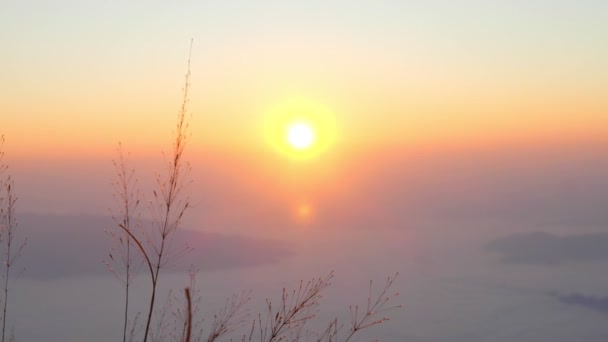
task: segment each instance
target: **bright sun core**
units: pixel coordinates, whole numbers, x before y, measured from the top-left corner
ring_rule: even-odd
[[[290,125],[287,130],[287,140],[290,145],[294,148],[298,150],[303,150],[308,148],[312,146],[315,140],[315,133],[313,129],[309,124],[302,122],[297,122]]]
[[[269,145],[292,160],[311,160],[323,153],[335,142],[336,132],[332,112],[326,107],[313,101],[302,98],[291,98],[271,107],[266,112],[263,125],[263,131]]]

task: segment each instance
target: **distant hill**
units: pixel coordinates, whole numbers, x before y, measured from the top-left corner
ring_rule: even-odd
[[[78,215],[19,214],[19,237],[28,236],[28,244],[17,264],[17,268],[26,268],[20,276],[28,278],[51,278],[109,273],[102,261],[109,259],[111,240],[104,231],[113,227],[114,223],[111,217]],[[225,235],[193,230],[181,229],[176,235],[172,245],[177,251],[187,245],[193,248],[191,252],[179,258],[167,268],[171,271],[187,271],[191,264],[199,271],[256,266],[275,262],[292,254],[286,242]]]

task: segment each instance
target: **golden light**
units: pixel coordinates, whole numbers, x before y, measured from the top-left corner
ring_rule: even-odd
[[[310,206],[306,204],[303,204],[298,207],[298,215],[303,218],[308,217],[311,215],[311,210]]]
[[[313,130],[309,124],[302,122],[298,122],[289,126],[287,133],[287,139],[290,145],[294,148],[299,150],[309,148],[314,142],[315,135]]]
[[[314,217],[314,212],[313,208],[309,203],[305,202],[299,204],[295,207],[295,211],[294,213],[296,218],[298,222],[303,223],[307,223],[312,221]]]
[[[264,125],[264,130],[267,142],[279,152],[293,159],[309,159],[317,156],[326,150],[336,138],[336,132],[330,110],[326,107],[318,103],[308,100],[299,98],[289,100],[272,107],[266,114]]]

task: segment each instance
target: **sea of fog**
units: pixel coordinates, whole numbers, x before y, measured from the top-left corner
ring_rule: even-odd
[[[247,308],[249,321],[265,310],[265,299],[279,301],[282,287],[295,288],[299,282],[335,271],[335,278],[323,298],[319,316],[309,327],[320,332],[330,319],[338,316],[347,327],[349,305],[365,305],[368,295],[369,280],[374,280],[373,289],[379,289],[389,274],[400,272],[394,291],[401,294],[390,301],[403,307],[384,313],[392,320],[363,332],[357,341],[368,341],[374,338],[387,342],[408,341],[600,341],[606,339],[605,321],[608,315],[606,283],[608,279],[608,251],[599,250],[597,246],[605,247],[608,234],[585,234],[599,230],[595,228],[546,228],[544,233],[532,232],[496,222],[436,222],[417,222],[418,226],[392,232],[354,231],[350,234],[316,230],[300,234],[296,240],[270,242],[286,246],[273,252],[279,257],[265,257],[252,263],[238,258],[228,265],[214,266],[188,256],[183,257],[202,270],[197,273],[196,286],[200,291],[200,314],[205,320],[202,328],[208,327],[213,313],[222,308],[226,297],[242,291],[251,291],[252,301]],[[102,248],[68,245],[84,243],[66,238],[66,246],[52,245],[46,251],[32,242],[38,256],[50,260],[64,252],[67,256],[53,264],[38,264],[25,253],[21,263],[26,269],[13,284],[9,308],[10,322],[19,341],[112,341],[120,339],[123,302],[122,287],[101,262],[104,257]],[[189,284],[188,273],[172,269],[161,276],[160,309],[165,305],[170,291],[181,301],[183,288]],[[135,278],[131,306],[133,314],[145,309],[149,292],[147,275],[143,273]],[[49,222],[81,222],[84,218],[32,215],[24,220],[24,231],[28,222],[45,219]],[[229,252],[237,256],[249,249],[255,252],[260,240],[242,241]],[[88,269],[77,262],[79,257],[98,261]],[[244,326],[242,331],[232,334],[236,340],[247,330]],[[212,255],[203,255],[192,252],[193,256],[213,259]],[[56,267],[55,275],[46,271],[46,267]],[[33,242],[39,233],[29,236]]]
[[[309,326],[312,331],[321,330],[335,316],[348,327],[349,305],[366,304],[370,279],[377,290],[390,274],[399,273],[394,290],[401,294],[390,302],[403,307],[386,313],[392,320],[364,331],[357,341],[466,342],[608,341],[608,209],[608,162],[605,144],[475,151],[426,155],[359,156],[360,161],[343,164],[338,181],[344,186],[329,191],[318,184],[302,183],[290,196],[307,190],[316,216],[310,222],[298,223],[289,214],[290,197],[277,196],[277,187],[291,178],[251,171],[256,161],[219,160],[193,165],[194,184],[189,190],[193,203],[173,246],[191,245],[192,250],[161,274],[158,307],[163,308],[170,288],[179,300],[188,281],[187,269],[191,265],[198,269],[196,286],[200,291],[200,311],[207,332],[213,313],[222,308],[226,296],[251,290],[248,323],[264,310],[266,298],[278,302],[282,287],[295,288],[301,281],[335,272],[333,283],[323,296],[318,319]],[[110,180],[114,177],[109,161],[49,163],[17,160],[10,164],[19,197],[19,236],[30,240],[12,275],[7,324],[19,341],[115,341],[120,339],[124,290],[105,266],[111,245],[104,231],[116,226],[107,214],[112,205]],[[150,282],[143,269],[134,281],[131,315],[145,311]],[[134,165],[140,171],[154,170],[146,163]],[[243,331],[231,335],[238,341]]]

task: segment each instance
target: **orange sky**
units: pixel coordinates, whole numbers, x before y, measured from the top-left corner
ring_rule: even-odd
[[[446,2],[436,9],[411,5],[379,6],[371,2],[361,7],[328,6],[328,16],[319,15],[314,7],[264,6],[242,9],[214,5],[202,11],[196,3],[173,7],[128,5],[118,11],[103,4],[87,23],[77,20],[92,9],[86,7],[50,8],[27,17],[19,14],[29,9],[15,5],[0,15],[12,36],[6,39],[0,61],[5,70],[0,79],[0,134],[6,135],[5,156],[24,184],[36,184],[28,194],[33,208],[46,183],[60,182],[68,174],[89,173],[89,184],[98,178],[100,199],[107,192],[106,183],[114,177],[110,167],[119,140],[137,161],[160,160],[160,151],[168,151],[181,99],[190,38],[194,38],[191,57],[190,134],[187,156],[195,165],[205,165],[194,178],[221,177],[226,188],[217,189],[216,197],[228,192],[226,206],[243,196],[241,211],[251,210],[250,203],[285,206],[280,213],[292,216],[302,206],[310,206],[310,219],[323,216],[323,205],[359,195],[356,189],[401,156],[431,153],[447,156],[465,151],[523,151],[540,147],[547,149],[608,142],[607,51],[603,46],[608,28],[604,22],[590,19],[602,12],[591,7],[557,8],[550,14],[530,4],[501,8],[485,5],[467,6]],[[331,122],[325,134],[327,145],[304,159],[295,158],[268,139],[267,127],[274,108],[295,98],[325,109],[321,121]],[[46,174],[46,165],[98,165],[48,172],[49,182],[38,184],[30,182],[43,176],[27,171],[31,166]],[[130,17],[140,12],[164,17],[169,23],[141,18],[135,28]],[[58,191],[48,184],[47,198]],[[167,33],[167,24],[176,30]],[[229,193],[232,185],[238,195]]]
[[[414,3],[389,6],[372,3],[344,7],[334,3],[321,15],[313,4],[293,6],[275,4],[239,6],[190,4],[168,7],[131,5],[116,9],[108,5],[41,8],[33,13],[27,6],[11,5],[0,16],[10,35],[6,37],[0,63],[5,71],[0,79],[0,132],[7,136],[7,153],[25,157],[72,156],[109,158],[113,154],[117,142],[122,140],[132,153],[152,153],[167,145],[179,106],[190,38],[194,38],[190,106],[193,149],[225,151],[269,150],[261,125],[269,108],[297,96],[330,108],[335,124],[337,150],[376,145],[412,147],[462,144],[517,143],[540,140],[550,142],[604,140],[608,137],[608,81],[607,52],[604,42],[608,27],[596,17],[602,10],[593,6],[554,5],[551,14],[536,5],[522,3],[517,5],[461,4],[439,1],[424,7]],[[79,19],[92,10],[96,14],[84,22]],[[134,27],[131,16],[145,14]],[[165,16],[164,22],[150,19]]]

